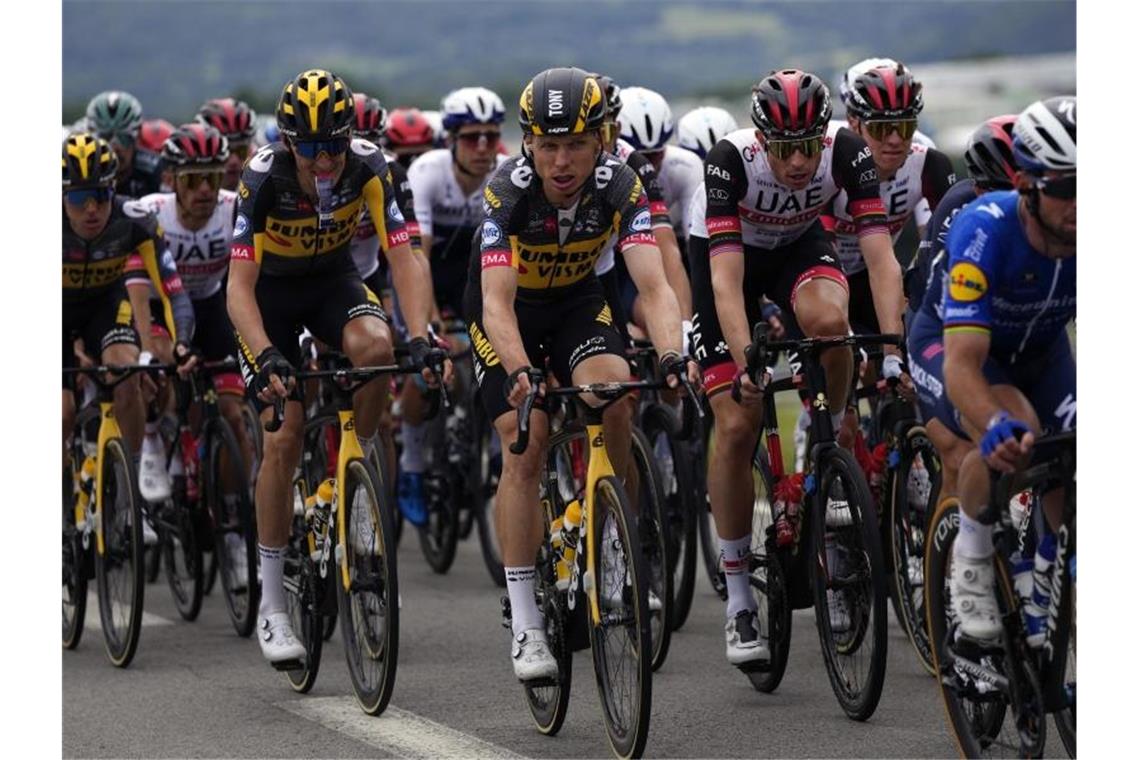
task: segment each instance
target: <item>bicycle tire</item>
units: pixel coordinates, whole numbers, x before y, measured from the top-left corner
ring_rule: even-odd
[[[1008,700],[1001,691],[994,692],[983,700],[963,699],[959,689],[959,675],[952,666],[948,646],[953,613],[949,608],[949,587],[953,545],[958,531],[959,515],[956,500],[945,500],[932,515],[924,563],[927,626],[930,633],[940,695],[952,735],[962,757],[985,757],[1019,753],[1019,741],[1015,732],[1002,734],[1003,741],[998,741],[1009,707]],[[1004,674],[1004,662],[991,662],[993,668]]]
[[[127,667],[135,655],[140,637],[144,595],[144,582],[141,498],[137,491],[137,479],[132,462],[120,437],[106,440],[103,456],[102,515],[98,529],[103,535],[104,553],[96,552],[95,564],[100,616],[107,656],[116,667]],[[125,570],[125,579],[117,584],[124,593],[122,599],[112,599],[112,574],[119,569]],[[115,606],[126,606],[125,610],[116,615]]]
[[[218,575],[218,565],[216,556],[211,546],[203,552],[204,562],[204,583],[203,592],[207,597],[211,594],[216,582]]]
[[[79,644],[83,634],[87,603],[88,583],[87,566],[88,552],[82,545],[82,535],[75,523],[75,478],[74,467],[63,469],[62,564],[63,569],[62,584],[63,597],[62,606],[62,644],[65,649],[75,649]],[[73,457],[83,455],[81,450],[73,453]]]
[[[286,677],[294,691],[307,694],[315,683],[320,669],[323,639],[323,622],[322,618],[323,596],[326,585],[309,555],[307,537],[308,528],[303,517],[295,516],[290,541],[285,554],[283,580],[287,610],[290,616],[294,633],[305,649],[306,653],[302,669],[285,671]],[[302,503],[307,492],[302,478],[294,481],[294,492],[299,490]]]
[[[144,557],[145,583],[150,584],[155,583],[161,571],[162,563],[162,556],[161,547],[157,544],[149,546],[144,546]]]
[[[786,671],[790,652],[792,617],[792,608],[780,552],[776,548],[770,527],[773,523],[770,497],[775,487],[764,446],[757,446],[752,463],[755,494],[752,523],[752,555],[749,581],[757,600],[758,623],[761,633],[768,641],[770,659],[765,668],[744,671],[757,692],[771,693],[779,686]]]
[[[340,581],[338,564],[330,563],[330,570],[337,570],[338,608],[343,619],[341,630],[346,659],[357,703],[366,714],[378,715],[384,711],[393,693],[398,663],[399,627],[398,584],[390,509],[384,507],[382,485],[371,465],[363,459],[351,459],[344,468],[344,503],[340,506],[338,518],[345,521],[346,544],[342,550],[349,568],[350,586],[347,592]]]
[[[258,565],[257,538],[254,511],[245,474],[245,467],[226,467],[227,463],[244,462],[236,436],[226,420],[220,417],[209,427],[203,491],[212,529],[213,564],[218,570],[228,615],[236,633],[242,637],[249,637],[255,628],[260,594],[257,572]],[[245,573],[235,559],[238,552],[244,553]],[[228,539],[232,535],[239,536],[240,544]]]
[[[917,425],[908,430],[900,449],[901,455],[898,466],[891,469],[887,491],[890,495],[889,531],[891,560],[890,597],[896,618],[911,644],[923,668],[932,676],[936,674],[924,607],[925,595],[921,576],[915,583],[911,571],[914,564],[921,566],[924,560],[927,525],[935,508],[940,488],[940,462],[937,452],[922,426]],[[929,495],[919,511],[917,504],[912,504],[909,489],[910,472],[919,457],[931,477]]]
[[[1076,757],[1077,739],[1076,691],[1075,687],[1076,629],[1075,588],[1072,588],[1069,598],[1072,609],[1070,616],[1071,626],[1066,657],[1066,684],[1068,674],[1071,670],[1074,679],[1072,691],[1073,695],[1073,706],[1061,710],[1054,713],[1054,722],[1059,736],[1067,754],[1071,758]]]
[[[694,509],[705,572],[714,591],[723,601],[727,601],[727,588],[720,565],[720,548],[710,501],[708,496],[707,479],[709,450],[712,439],[711,427],[714,423],[710,415],[706,417],[707,427],[699,441],[699,454],[693,457],[692,480],[695,486],[693,493],[697,496]]]
[[[524,695],[530,713],[539,732],[548,736],[556,736],[563,724],[568,708],[572,682],[572,651],[567,641],[566,631],[570,612],[566,607],[566,593],[557,590],[555,564],[550,548],[549,528],[556,516],[549,500],[543,500],[546,505],[544,537],[536,562],[535,594],[538,605],[543,614],[548,646],[558,665],[558,677],[553,684],[523,684]]]
[[[816,472],[819,476],[811,510],[813,563],[812,582],[817,627],[824,661],[833,692],[846,715],[853,720],[865,721],[873,714],[881,697],[887,657],[886,583],[873,499],[861,469],[850,452],[832,445],[821,452]],[[851,520],[848,526],[829,528],[826,524],[828,494],[836,481],[842,484]],[[848,635],[837,638],[831,624],[828,590],[841,595],[850,621]],[[862,670],[856,663],[864,649],[864,644],[870,644],[865,678],[859,678],[843,665],[850,663]],[[827,558],[826,537],[830,534],[835,540],[835,560]]]
[[[494,471],[491,450],[493,431],[485,419],[485,412],[480,403],[475,403],[473,427],[477,432],[478,448],[475,460],[476,471],[472,473],[472,482],[477,491],[477,497],[473,506],[475,514],[482,558],[485,566],[495,585],[501,588],[506,586],[505,570],[495,524],[495,507],[498,473]]]
[[[660,464],[662,489],[668,526],[670,566],[672,570],[672,602],[671,607],[672,631],[679,630],[687,619],[691,609],[695,589],[697,528],[694,501],[696,497],[691,480],[691,464],[687,443],[672,437],[659,413],[644,414],[641,425],[651,446],[654,458]]]
[[[204,577],[202,552],[190,512],[192,506],[184,500],[184,494],[177,495],[157,510],[160,515],[159,542],[161,548],[165,576],[172,595],[175,607],[182,619],[192,623],[201,611],[204,589]]]
[[[661,478],[650,444],[643,431],[635,425],[631,429],[632,456],[638,471],[638,496],[637,525],[641,547],[646,565],[647,595],[651,590],[661,603],[661,610],[655,611],[646,606],[649,612],[652,648],[652,671],[660,669],[667,657],[671,641],[672,624],[673,576],[668,557],[670,543],[669,526],[665,511],[665,501],[661,488]]]
[[[425,473],[425,498],[427,509],[427,522],[422,526],[417,526],[417,534],[421,552],[432,570],[438,574],[446,574],[453,563],[456,556],[459,530],[458,498],[452,486],[452,480],[447,472],[448,464],[444,461],[441,468],[432,473]]]
[[[607,736],[613,751],[620,758],[641,757],[648,735],[652,700],[651,639],[647,595],[647,572],[634,517],[626,494],[617,478],[607,475],[596,482],[594,494],[593,518],[588,526],[594,547],[594,562],[589,571],[602,607],[608,591],[621,599],[621,616],[616,616],[606,609],[599,624],[591,624],[591,650]],[[626,721],[618,712],[609,674],[620,672],[625,664],[633,675],[630,692],[633,702]],[[625,657],[612,657],[607,653],[606,628],[617,628],[623,631],[633,651]],[[616,540],[620,560],[607,570],[603,543]],[[612,535],[607,536],[609,525],[614,525]],[[631,580],[627,587],[625,580],[627,575]]]

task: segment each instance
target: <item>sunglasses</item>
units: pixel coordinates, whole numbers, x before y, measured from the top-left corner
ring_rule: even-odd
[[[863,123],[869,136],[878,141],[886,140],[892,132],[898,132],[901,139],[906,140],[912,138],[917,129],[917,119],[900,119],[897,120],[867,121]]]
[[[224,172],[220,170],[213,170],[211,171],[185,171],[176,173],[175,178],[176,182],[181,189],[186,190],[193,190],[199,188],[204,181],[212,191],[220,188],[224,177]]]
[[[765,144],[766,152],[778,160],[785,160],[792,157],[797,151],[802,153],[805,158],[812,158],[823,150],[823,134],[813,137],[795,140],[768,140]]]
[[[461,133],[457,135],[458,139],[467,145],[474,147],[478,145],[481,139],[486,139],[488,147],[497,145],[501,137],[501,133],[497,131],[480,131],[476,132]]]
[[[79,207],[85,206],[87,202],[92,200],[99,204],[103,204],[109,202],[112,198],[114,194],[114,187],[94,187],[64,191],[64,196],[68,204]]]
[[[1076,198],[1077,194],[1077,179],[1076,174],[1073,174],[1055,178],[1041,179],[1037,181],[1036,186],[1044,196],[1059,200],[1071,200]]]
[[[292,141],[292,146],[297,153],[304,158],[311,160],[317,159],[320,154],[324,153],[331,157],[339,156],[347,151],[349,144],[349,138],[338,138],[330,140],[308,141]]]

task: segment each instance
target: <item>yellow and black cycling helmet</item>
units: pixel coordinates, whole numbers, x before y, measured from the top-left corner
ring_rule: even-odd
[[[303,72],[285,85],[276,108],[276,122],[281,133],[294,141],[325,141],[350,136],[354,125],[354,102],[353,95],[346,82],[340,77],[326,70],[312,69]]]
[[[606,115],[606,96],[595,77],[580,68],[560,67],[546,70],[535,76],[527,85],[520,98],[519,124],[524,134],[544,135],[577,134],[599,129],[602,125]]]
[[[114,185],[119,163],[116,155],[107,141],[90,132],[79,132],[67,136],[62,147],[62,188],[67,190],[96,187],[108,187]]]

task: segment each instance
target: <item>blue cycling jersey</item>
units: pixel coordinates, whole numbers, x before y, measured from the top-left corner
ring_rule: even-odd
[[[1016,190],[986,193],[961,210],[954,220],[946,240],[948,274],[942,288],[928,288],[921,311],[924,315],[942,323],[945,333],[966,331],[986,333],[991,337],[990,355],[1008,365],[1026,356],[1036,356],[1048,350],[1076,312],[1076,256],[1063,259],[1047,258],[1030,246],[1017,214],[1019,196]],[[942,308],[939,316],[937,307],[940,301]]]
[[[921,308],[928,291],[935,287],[940,294],[946,271],[946,239],[953,222],[959,212],[977,197],[973,178],[961,179],[949,189],[938,204],[927,225],[924,240],[920,242],[916,255],[904,276],[904,285],[909,309],[915,313]],[[941,295],[935,302],[936,316],[941,317]]]

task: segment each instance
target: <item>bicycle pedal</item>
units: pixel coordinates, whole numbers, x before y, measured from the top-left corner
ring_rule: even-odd
[[[275,670],[280,671],[291,671],[304,670],[306,666],[304,660],[300,658],[294,658],[270,663]]]

